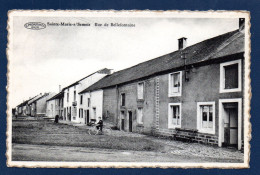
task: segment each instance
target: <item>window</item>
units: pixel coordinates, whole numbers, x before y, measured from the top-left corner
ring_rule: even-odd
[[[232,61],[220,64],[220,93],[234,92],[238,92],[241,91],[241,60],[234,60],[236,61]]]
[[[74,91],[74,101],[76,101],[76,91]]]
[[[69,102],[69,92],[67,92],[67,102]]]
[[[79,109],[79,118],[83,118],[83,109],[81,109],[83,108]]]
[[[121,96],[121,106],[125,106],[125,93],[122,93]]]
[[[94,106],[93,111],[93,119],[96,119],[96,108]]]
[[[137,95],[138,99],[144,99],[144,82],[140,82],[142,83],[138,83],[137,88]]]
[[[73,107],[73,117],[74,121],[76,118],[75,118],[77,115],[77,107]]]
[[[80,104],[83,104],[83,95],[81,95],[80,98]]]
[[[181,96],[182,84],[182,72],[180,71],[181,72],[177,72],[170,74],[169,75],[169,97],[177,96]]]
[[[143,108],[138,108],[137,113],[137,123],[139,124],[143,124]]]
[[[171,103],[169,104],[168,119],[168,128],[172,128],[181,127],[181,103]]]
[[[90,107],[90,98],[88,98],[88,107]]]
[[[215,132],[215,102],[198,102],[197,105],[197,128],[199,132],[207,133],[212,134],[216,133]]]

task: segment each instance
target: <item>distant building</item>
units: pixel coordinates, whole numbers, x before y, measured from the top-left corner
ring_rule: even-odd
[[[47,102],[46,113],[47,117],[51,117],[53,118],[57,115],[63,119],[64,119],[63,108],[63,102],[64,92],[62,91],[58,93],[52,97],[47,100]]]
[[[239,23],[240,27],[239,29],[198,43],[187,47],[187,38],[181,38],[178,40],[179,46],[179,50],[151,60],[144,62],[132,67],[119,71],[107,76],[80,92],[80,94],[85,94],[84,102],[85,118],[83,114],[83,120],[87,120],[89,114],[91,118],[95,118],[102,113],[104,118],[108,121],[112,122],[122,130],[129,132],[137,132],[158,135],[174,136],[178,138],[220,146],[234,146],[240,150],[243,144],[243,117],[244,65],[245,38],[244,33],[244,19],[240,19]],[[104,103],[93,104],[94,98],[94,94],[97,94],[95,100]]]
[[[42,95],[41,95],[38,97],[34,99],[27,104],[30,106],[30,110],[31,110],[30,112],[31,116],[35,117],[36,116],[42,116],[40,117],[46,116],[47,99],[49,99],[52,95],[53,97],[54,93],[46,93]]]
[[[86,121],[83,116],[83,100],[86,105],[87,99],[84,99],[82,94],[77,94],[80,92],[91,85],[110,73],[112,71],[111,70],[106,68],[101,70],[100,70],[89,75],[64,88],[63,87],[64,97],[63,103],[64,111],[64,117],[66,120],[78,123],[85,123]]]
[[[34,96],[36,97],[30,98],[27,100],[23,102],[16,107],[17,113],[19,116],[27,116],[29,112],[29,102],[38,96]]]

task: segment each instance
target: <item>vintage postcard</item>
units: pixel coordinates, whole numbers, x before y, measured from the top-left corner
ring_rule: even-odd
[[[250,14],[246,11],[203,11],[87,11],[25,11],[13,10],[8,13],[8,38],[7,55],[8,59],[7,112],[7,166],[12,167],[114,167],[118,168],[127,167],[224,168],[248,168],[250,159],[250,143],[251,135],[250,112],[251,87],[250,72]]]

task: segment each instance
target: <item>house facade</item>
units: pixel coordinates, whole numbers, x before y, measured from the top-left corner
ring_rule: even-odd
[[[62,91],[58,93],[52,97],[47,100],[46,111],[47,118],[48,117],[54,118],[57,114],[61,119],[65,120],[63,110],[63,102],[64,92]]]
[[[52,98],[54,97],[58,94],[55,94],[51,96],[50,95],[49,99],[46,100],[46,116],[51,118],[55,118],[56,115],[59,115],[60,105],[59,107],[60,103],[59,105],[59,99],[57,98]]]
[[[41,97],[36,98],[32,101],[29,103],[31,111],[31,116],[35,117],[39,117],[39,116],[41,117],[46,116],[46,110],[47,104],[47,100],[55,94],[53,93],[46,93],[40,96]]]
[[[85,119],[83,119],[83,111],[86,110],[87,106],[87,101],[88,95],[84,95],[83,99],[83,94],[79,94],[79,92],[83,91],[83,90],[107,75],[110,74],[111,70],[105,68],[85,77],[82,79],[64,88],[63,87],[64,97],[63,103],[64,109],[64,115],[66,120],[78,123],[85,123]],[[94,104],[95,99],[91,102]],[[82,103],[85,102],[84,104]]]
[[[104,118],[113,123],[120,129],[129,132],[137,132],[156,135],[174,136],[177,138],[185,139],[189,138],[192,141],[221,146],[233,146],[240,150],[243,145],[243,109],[244,75],[244,19],[239,19],[239,29],[201,42],[187,47],[187,38],[178,39],[179,49],[174,52],[117,72],[105,77],[83,91],[88,92],[103,91],[103,107],[102,112]]]
[[[35,99],[36,98],[38,97],[36,96],[32,98],[30,98],[17,106],[16,108],[17,112],[17,115],[23,116],[27,116],[30,115],[30,105],[29,105],[31,101]]]
[[[97,91],[87,92],[81,92],[79,93],[81,98],[79,106],[79,109],[80,123],[85,123],[85,124],[89,123],[91,119],[95,119],[97,122],[99,117],[103,118],[103,90],[95,90]]]

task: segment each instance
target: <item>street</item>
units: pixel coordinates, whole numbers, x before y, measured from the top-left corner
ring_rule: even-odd
[[[158,138],[150,136],[134,133],[130,133],[122,131],[113,131],[108,135],[99,135],[95,136],[86,134],[87,126],[76,126],[72,124],[55,124],[51,121],[41,120],[19,120],[13,120],[12,147],[12,161],[66,161],[89,162],[230,162],[234,163],[243,162],[243,153],[240,152],[234,149],[220,148],[196,143],[187,143],[179,141]]]

